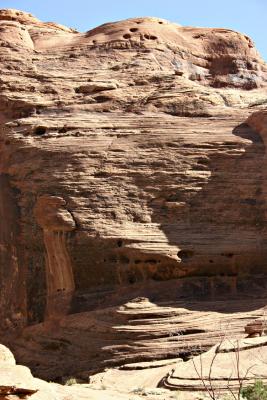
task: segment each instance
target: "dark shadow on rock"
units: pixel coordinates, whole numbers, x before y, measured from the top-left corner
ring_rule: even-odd
[[[146,176],[147,184],[143,178],[136,179],[136,184],[152,198],[151,187],[161,188],[160,196],[164,198],[160,205],[150,202],[149,206],[152,210],[152,222],[158,224],[166,236],[169,244],[178,248],[177,259],[161,258],[156,269],[148,271],[147,276],[149,280],[164,281],[178,278],[176,296],[183,297],[185,292],[192,298],[211,298],[225,294],[233,297],[239,294],[264,296],[267,284],[266,266],[267,262],[267,247],[265,222],[266,202],[264,197],[265,173],[265,147],[261,137],[246,124],[241,124],[233,129],[232,134],[226,133],[224,140],[219,136],[216,141],[216,129],[214,133],[215,137],[202,147],[197,143],[187,144],[187,148],[199,156],[199,163],[191,166],[192,175],[187,174],[183,183],[185,187],[202,186],[200,190],[173,189],[174,180],[171,165],[166,167],[171,173],[164,173],[164,180],[159,180],[160,171],[154,170],[149,180]],[[200,177],[198,183],[196,176],[199,170],[211,174],[205,182]],[[177,153],[182,156],[184,148],[177,138]],[[167,209],[170,203],[174,204],[173,209]],[[181,205],[175,210],[175,203]],[[174,142],[172,151],[176,151]],[[152,257],[157,260],[157,253]],[[187,163],[186,156],[182,162]],[[148,267],[144,264],[144,270]]]
[[[151,199],[151,186],[161,190],[160,194],[167,203],[178,202],[183,205],[177,210],[173,207],[170,212],[164,204],[160,206],[152,201],[148,204],[152,211],[152,222],[158,224],[168,240],[169,244],[178,248],[177,259],[158,254],[142,255],[125,248],[125,280],[119,285],[111,284],[94,289],[81,288],[76,291],[73,301],[72,312],[80,312],[104,307],[110,304],[120,305],[134,297],[145,296],[155,303],[183,301],[186,307],[208,311],[215,300],[220,301],[226,297],[234,300],[247,298],[246,306],[248,311],[266,305],[267,275],[266,271],[267,247],[265,221],[266,203],[264,197],[265,171],[264,163],[265,147],[261,137],[246,124],[240,124],[233,129],[231,133],[226,133],[224,140],[214,137],[202,146],[198,143],[184,143],[177,136],[177,142],[172,143],[171,152],[180,155],[187,149],[183,162],[187,163],[188,149],[195,154],[197,162],[191,165],[191,171],[205,171],[210,174],[208,180],[196,182],[194,173],[184,184],[190,187],[202,184],[201,189],[187,193],[180,189],[173,190],[173,175],[171,159],[165,169],[171,172],[164,174],[164,180],[159,180],[160,170],[154,169],[149,179],[136,171],[134,182]],[[101,241],[99,249],[114,248],[111,240]],[[237,301],[233,309],[229,309],[228,313],[239,312]],[[124,249],[120,241],[120,252]],[[140,276],[140,268],[144,273]]]

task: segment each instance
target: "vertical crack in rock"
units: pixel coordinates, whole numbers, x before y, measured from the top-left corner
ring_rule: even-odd
[[[46,319],[57,319],[61,316],[67,314],[75,287],[74,279],[71,261],[67,247],[67,243],[68,233],[75,229],[75,222],[71,214],[66,208],[66,203],[63,198],[54,196],[45,195],[39,197],[35,206],[35,216],[38,223],[43,229],[44,240],[46,251],[46,270],[47,294]]]

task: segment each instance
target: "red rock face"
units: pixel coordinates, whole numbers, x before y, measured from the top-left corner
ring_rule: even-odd
[[[0,307],[2,328],[13,330],[44,321],[56,325],[69,314],[122,303],[140,295],[151,296],[155,302],[186,297],[233,296],[237,293],[260,292],[266,288],[266,187],[264,129],[265,114],[256,114],[245,123],[252,110],[260,110],[267,102],[266,89],[267,69],[249,38],[230,30],[183,27],[158,18],[137,18],[104,25],[83,34],[56,24],[40,22],[29,14],[12,10],[1,10],[0,15],[0,118],[1,126],[0,149],[0,205],[1,221],[0,234],[1,286]]]

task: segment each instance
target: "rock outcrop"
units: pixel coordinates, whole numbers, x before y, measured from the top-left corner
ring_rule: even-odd
[[[266,171],[265,152],[267,67],[248,37],[229,30],[184,27],[156,18],[137,18],[103,25],[84,34],[53,23],[43,23],[29,14],[14,10],[0,10],[0,154],[0,277],[0,322],[4,340],[22,361],[42,377],[55,378],[60,371],[65,374],[99,371],[106,366],[184,356],[184,345],[173,346],[168,339],[168,317],[175,318],[174,331],[189,329],[189,349],[203,340],[207,348],[218,341],[219,328],[208,329],[203,322],[214,311],[220,320],[228,312],[235,336],[243,334],[244,324],[235,325],[235,311],[245,312],[244,325],[252,318],[262,316],[266,286]],[[148,298],[153,311],[138,313],[145,305],[131,300],[142,297]],[[132,303],[137,322],[132,322],[122,311]],[[201,309],[202,322],[194,324]],[[35,355],[31,351],[30,340],[35,343]],[[223,307],[221,301],[226,295],[229,301]],[[165,347],[155,340],[161,336]]]
[[[11,352],[0,344],[0,395],[2,400],[17,400],[21,399],[38,400],[73,400],[78,399],[105,400],[129,400],[129,394],[120,390],[107,389],[104,385],[98,388],[97,384],[93,385],[78,385],[74,378],[68,382],[66,386],[59,385],[51,382],[49,383],[34,377],[29,369],[21,365],[17,365]],[[173,398],[167,390],[154,389],[149,399],[154,400],[170,400]],[[142,399],[141,393],[136,393],[134,391],[130,394],[132,400],[138,400]]]
[[[210,390],[210,393],[217,391],[231,391],[236,392],[241,386],[253,385],[256,380],[266,381],[265,367],[267,358],[266,349],[267,339],[266,338],[257,338],[238,340],[223,340],[220,344],[215,346],[207,352],[185,363],[179,365],[164,379],[163,384],[167,387],[178,390],[190,390],[201,391]]]
[[[248,118],[247,123],[251,128],[257,132],[259,132],[264,143],[266,143],[267,125],[267,110],[262,110],[254,113]]]
[[[23,366],[16,365],[16,363],[13,355],[8,348],[0,344],[0,394],[1,398],[8,398],[5,396],[14,395],[23,397],[32,395],[38,391],[37,387],[34,383],[34,381],[29,369]]]
[[[67,381],[65,386],[41,380],[34,377],[29,369],[16,364],[14,358],[8,349],[2,346],[0,350],[0,394],[3,399],[57,400],[89,398],[93,400],[113,400],[117,399],[122,400],[130,399],[137,400],[144,398],[151,400],[168,400],[177,399],[177,393],[182,400],[204,399],[208,397],[208,392],[218,399],[222,399],[230,393],[237,393],[241,385],[244,387],[255,382],[255,378],[266,382],[267,376],[265,371],[267,338],[258,338],[237,340],[223,337],[219,343],[208,351],[185,362],[181,360],[175,360],[163,363],[155,362],[131,364],[132,368],[115,368],[109,369],[90,378],[90,383],[81,383],[72,378]],[[201,393],[206,392],[206,396],[202,397]]]

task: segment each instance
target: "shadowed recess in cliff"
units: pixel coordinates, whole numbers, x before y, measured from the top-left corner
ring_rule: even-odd
[[[249,274],[254,277],[265,272],[267,252],[264,227],[265,221],[266,203],[264,194],[265,170],[265,147],[259,135],[246,125],[242,124],[233,130],[233,135],[229,132],[225,141],[221,142],[219,136],[203,143],[182,143],[177,140],[177,151],[180,157],[185,150],[187,157],[193,156],[197,147],[198,157],[189,170],[186,165],[183,174],[183,183],[187,182],[186,187],[174,189],[174,180],[173,173],[164,173],[164,181],[160,179],[161,171],[155,168],[150,177],[146,177],[146,183],[140,174],[135,183],[145,192],[157,186],[158,201],[153,200],[149,203],[152,210],[152,221],[160,225],[170,245],[178,247],[177,260],[171,259],[159,260],[155,254],[154,259],[159,261],[159,265],[155,268],[147,271],[147,278],[162,280],[190,276],[211,276],[231,277],[235,280],[237,276],[244,277]],[[165,164],[165,170],[171,170],[170,165],[175,161],[171,160]],[[236,281],[229,290],[235,292]],[[210,290],[216,292],[216,288],[211,285]],[[236,140],[237,136],[244,140]],[[184,168],[180,164],[180,172]],[[238,289],[242,289],[241,281]],[[141,267],[146,268],[145,262]]]
[[[27,319],[27,308],[25,290],[26,290],[25,273],[25,267],[23,264],[22,252],[20,246],[20,242],[19,238],[20,230],[18,222],[20,217],[20,211],[17,202],[17,191],[11,187],[9,177],[5,174],[1,174],[0,177],[0,262],[0,284],[1,288],[0,305],[0,311],[2,323],[1,327],[7,329],[18,329],[22,327]]]

